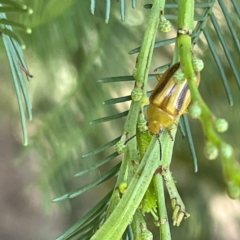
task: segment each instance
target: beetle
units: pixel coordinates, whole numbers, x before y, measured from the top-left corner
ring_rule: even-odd
[[[177,72],[180,67],[180,63],[178,62],[174,64],[164,73],[156,87],[154,89],[149,98],[149,105],[147,110],[147,114],[149,118],[148,127],[151,134],[158,135],[163,128],[167,128],[174,124],[178,125],[177,124],[176,118],[187,112],[187,108],[191,100],[190,91],[188,87],[187,78],[181,83],[175,83],[173,79],[174,74]],[[196,71],[196,83],[198,87],[200,80],[200,73]]]
[[[149,119],[148,124],[148,128],[149,132],[153,135],[158,135],[165,128],[172,126],[173,124],[178,125],[176,118],[187,112],[187,108],[191,100],[190,90],[189,92],[188,84],[186,79],[181,83],[175,83],[173,77],[176,72],[180,69],[180,62],[174,64],[169,68],[165,71],[161,78],[157,75],[159,82],[152,92],[149,98],[149,105],[147,109],[147,114]],[[124,146],[132,139],[133,139],[137,134],[126,140],[120,140],[116,145],[117,152],[119,153],[123,152]],[[200,73],[196,71],[196,85],[198,86],[200,82]],[[145,131],[139,132],[140,133],[147,132]],[[172,138],[171,134],[169,133],[171,138]],[[161,146],[160,151],[161,153]]]

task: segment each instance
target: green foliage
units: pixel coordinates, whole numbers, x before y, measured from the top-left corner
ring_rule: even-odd
[[[167,220],[163,183],[165,179],[174,210],[173,221],[177,226],[181,218],[189,216],[175,187],[175,183],[169,168],[172,157],[172,142],[167,133],[161,134],[162,156],[161,174],[152,176],[159,164],[159,144],[154,136],[152,143],[148,134],[144,137],[138,136],[129,142],[122,163],[113,160],[119,155],[110,148],[122,137],[116,137],[122,130],[124,139],[135,135],[139,110],[144,111],[139,101],[132,103],[129,111],[125,104],[132,99],[130,95],[122,96],[121,88],[135,78],[137,87],[137,99],[148,96],[151,92],[146,90],[148,79],[154,78],[156,74],[148,74],[152,69],[151,63],[155,63],[154,52],[160,52],[161,59],[170,44],[175,43],[177,38],[171,36],[158,42],[148,36],[155,33],[149,31],[146,35],[146,42],[140,47],[144,50],[140,53],[133,75],[115,77],[123,72],[133,71],[135,59],[126,55],[130,45],[139,45],[142,34],[150,24],[142,23],[142,28],[127,27],[118,21],[119,15],[115,8],[116,3],[120,5],[121,19],[128,21],[132,12],[124,0],[99,3],[94,1],[61,1],[51,0],[44,3],[40,1],[23,1],[34,10],[34,14],[23,20],[24,24],[16,24],[15,18],[2,21],[2,34],[12,71],[18,99],[24,134],[24,143],[27,144],[25,119],[21,93],[22,89],[30,119],[31,117],[31,106],[22,75],[22,70],[30,77],[17,39],[12,30],[13,25],[26,30],[29,25],[34,31],[30,36],[24,37],[26,43],[39,58],[36,63],[42,66],[38,85],[33,97],[33,106],[37,108],[35,119],[41,119],[41,124],[34,122],[35,132],[31,134],[31,143],[25,154],[31,153],[37,159],[42,170],[36,183],[42,190],[44,198],[47,202],[54,195],[53,202],[64,201],[68,207],[75,207],[67,199],[71,199],[98,186],[100,190],[96,195],[100,200],[106,191],[101,185],[119,173],[114,190],[106,196],[62,235],[57,239],[89,239],[101,225],[103,230],[97,234],[105,237],[95,239],[107,239],[105,233],[111,240],[115,233],[120,238],[125,229],[124,240],[133,235],[142,237],[148,230],[140,209],[142,198],[150,202],[156,198],[158,203],[146,211],[151,211],[156,225]],[[219,0],[219,4],[228,26],[224,28],[215,11],[214,1],[203,3],[196,3],[194,17],[196,24],[191,36],[191,40],[195,47],[200,46],[204,51],[198,55],[204,54],[205,70],[208,66],[207,53],[211,51],[224,85],[229,103],[233,105],[234,100],[228,80],[230,71],[240,87],[239,71],[236,67],[240,59],[232,53],[239,47],[239,40],[237,36],[236,23],[239,13],[237,1],[233,1],[234,13],[231,17],[225,3]],[[231,148],[220,140],[220,151],[223,157],[223,168],[226,179],[230,174],[229,193],[235,198],[240,188],[235,185],[239,180],[237,169],[232,168],[233,153]],[[193,155],[195,171],[197,171],[197,161],[187,117],[183,115],[183,131],[187,134]],[[2,11],[6,13],[9,9],[18,13],[29,12],[24,4],[19,4],[15,1],[7,1],[8,6],[2,5]],[[177,4],[167,2],[165,6],[165,18],[173,22],[177,20]],[[169,239],[170,228],[168,224],[161,224],[162,239]],[[104,102],[109,107],[104,109],[100,105],[104,96],[111,98],[112,93],[117,93],[118,97],[109,99]],[[187,202],[186,206],[190,205],[186,191],[180,187],[179,191]],[[127,182],[127,190],[123,194],[119,189],[122,182]],[[211,128],[205,127],[205,135],[217,139],[213,133],[208,134]],[[209,232],[207,227],[200,232],[207,240]],[[206,47],[201,35],[203,31],[210,51]],[[126,116],[128,116],[123,131],[121,119]],[[163,71],[170,64],[166,64],[156,69]],[[143,17],[141,7],[137,8],[140,15],[136,19]],[[203,198],[201,203],[204,210],[207,200]],[[222,56],[226,56],[230,69],[226,68],[226,62]],[[226,44],[230,38],[233,42],[232,47]],[[82,179],[71,180],[74,174]],[[185,26],[184,15],[179,22]],[[118,232],[113,227],[113,223],[118,224]],[[139,52],[140,48],[136,48],[130,54]],[[201,122],[209,122],[210,115]],[[158,34],[157,39],[163,39],[163,34]],[[225,52],[220,55],[220,44]],[[182,237],[186,233],[181,225]],[[18,61],[22,63],[23,69],[20,70]],[[111,74],[115,76],[110,78],[102,78]],[[133,230],[128,224],[133,220]],[[96,14],[90,17],[89,10]],[[82,157],[82,153],[93,150]],[[105,169],[105,164],[109,165],[111,169]],[[198,178],[209,178],[207,174]],[[96,83],[97,79],[106,85]],[[189,47],[183,39],[181,43]],[[134,8],[137,2],[131,1]],[[142,154],[138,155],[137,146]],[[104,17],[108,25],[103,24]],[[174,62],[179,56],[174,55]],[[202,76],[202,83],[207,78]],[[101,126],[95,126],[96,123],[101,123]],[[171,229],[174,238],[176,233]],[[59,73],[65,74],[63,79]],[[156,205],[159,212],[155,213]],[[150,13],[146,11],[147,19]],[[0,18],[5,19],[5,13]],[[153,41],[147,43],[147,38]],[[152,62],[152,53],[153,45],[154,49]],[[110,138],[116,138],[106,143]],[[145,8],[152,8],[150,4]],[[182,150],[181,155],[187,152]],[[3,5],[7,3],[0,0]],[[219,44],[214,43],[219,39]],[[182,11],[186,11],[186,5]],[[87,125],[91,121],[92,126]],[[186,163],[181,162],[185,167]],[[157,48],[161,47],[161,52]]]
[[[18,35],[14,33],[12,27],[17,27],[23,29],[30,34],[31,30],[27,28],[23,25],[11,20],[7,19],[5,12],[26,12],[31,13],[31,10],[28,9],[27,6],[14,1],[0,1],[0,30],[2,38],[7,55],[12,74],[16,93],[18,102],[21,119],[23,134],[23,139],[24,145],[28,144],[27,134],[25,113],[24,108],[23,97],[27,109],[27,113],[30,120],[32,119],[32,108],[25,82],[23,75],[23,71],[24,72],[28,80],[33,76],[29,72],[23,55],[22,48],[24,48],[24,45],[20,46],[19,44],[21,41],[18,36]]]
[[[128,186],[127,191],[122,197],[121,202],[119,199],[119,204],[115,210],[111,209],[112,214],[106,222],[98,232],[94,235],[92,239],[105,239],[120,238],[122,231],[119,229],[125,229],[128,222],[128,217],[124,213],[124,209],[128,209],[128,215],[132,216],[129,211],[134,212],[139,203],[135,201],[135,205],[134,206],[130,204],[124,207],[124,198],[129,199],[127,198],[133,199],[134,197],[131,183],[134,187],[133,189],[139,189],[134,184],[134,177],[130,181],[131,177],[127,177],[128,180],[130,185]],[[145,49],[139,54],[137,64],[133,74],[136,80],[136,84],[137,88],[132,92],[132,97],[135,101],[139,101],[142,97],[141,88],[141,82],[138,82],[138,79],[143,80],[147,79],[148,75],[148,71],[147,70],[150,62],[149,59],[151,59],[151,52],[144,61],[144,56],[140,55],[149,51],[148,48],[151,48],[152,43],[149,40],[149,46],[143,44],[140,50]],[[174,225],[179,225],[183,217],[187,217],[189,216],[187,212],[185,212],[185,207],[182,201],[175,188],[174,182],[171,175],[166,168],[166,173],[162,173],[164,180],[166,181],[167,187],[169,190],[170,198],[175,201],[173,203],[174,214],[173,212]],[[219,68],[223,69],[217,56],[214,51],[214,47],[211,43],[212,39],[209,35],[206,35],[207,31],[204,27],[206,25],[208,16],[213,16],[212,19],[214,19],[214,14],[212,11],[213,5],[214,7],[214,2],[204,5],[195,6],[197,7],[203,7],[203,12],[201,17],[195,16],[196,19],[200,19],[193,32],[192,36],[192,42],[196,43],[201,33],[203,28],[204,30],[205,36],[210,43],[209,45],[212,52],[215,60],[219,67]],[[128,153],[124,154],[123,164],[120,171],[116,187],[125,179],[126,181],[126,175],[127,171],[132,171],[128,169],[130,166],[126,167],[127,162],[136,157],[136,153],[133,153],[136,146],[129,143],[129,148]],[[129,111],[95,120],[91,123],[98,123],[113,120],[128,114],[127,116],[136,117],[139,110],[139,106],[134,109],[134,104]],[[179,41],[179,46],[185,46],[186,48],[180,49],[180,59],[184,58],[183,65],[187,67],[187,62],[189,62],[191,57],[187,59],[186,51],[187,47],[189,49],[188,43],[184,39]],[[129,134],[130,136],[134,134],[134,128],[131,127],[135,125],[136,120],[131,119],[131,123],[130,121],[129,124],[127,119],[123,132]],[[228,92],[229,87],[226,83],[226,76],[222,70],[221,73],[229,100],[230,104],[232,104],[232,97],[229,91]],[[237,185],[238,180],[234,176],[234,171],[238,171],[238,167],[234,170],[228,169],[223,165],[224,171],[228,172],[227,175],[232,175],[232,179],[230,182],[234,181]],[[186,118],[183,118],[186,124],[187,134],[190,140],[190,146],[194,146],[193,145],[191,139],[191,134],[188,129],[189,129]],[[192,11],[188,9],[190,3],[186,3],[186,5],[182,6],[183,10],[181,11],[190,12]],[[179,19],[180,29],[184,29],[183,34],[185,34],[185,28],[180,26],[187,26],[182,18],[182,23]],[[234,161],[233,158],[232,151],[231,154],[225,159],[227,163]],[[234,72],[236,72],[236,68],[233,61],[230,57],[229,62]],[[102,80],[105,82],[117,81],[115,77]],[[165,233],[165,239],[170,239],[169,234],[162,229],[162,234]],[[173,41],[165,41],[157,45],[162,46],[170,43]],[[201,99],[198,97],[192,92],[193,101],[196,97],[195,101],[199,101]],[[128,96],[118,99],[120,102],[129,100]],[[117,227],[112,223],[117,223],[119,232],[111,231],[111,229],[115,229]],[[196,159],[195,154],[192,148],[194,155],[195,170],[197,171]],[[149,37],[152,33],[146,31],[146,36]],[[176,5],[171,5],[171,4],[167,6],[173,8],[178,6]],[[205,130],[206,136],[209,137],[208,132],[210,130]],[[71,196],[72,195],[68,195],[63,195],[64,199]],[[209,120],[205,119],[203,122],[208,124]],[[130,78],[126,75],[125,80],[127,81]],[[213,23],[217,31],[216,22]],[[239,78],[237,74],[236,77],[237,81],[239,81]],[[124,222],[117,220],[118,219],[124,219]],[[58,200],[62,200],[62,197],[55,199]],[[225,43],[224,40],[222,43],[224,48]],[[163,147],[163,153],[167,149]],[[169,166],[170,162],[166,164],[167,168]],[[131,192],[131,198],[127,193]],[[191,23],[187,29],[192,27]],[[149,176],[151,171],[148,168]],[[125,78],[121,76],[121,81]],[[138,199],[142,199],[139,194]],[[149,26],[152,24],[150,19]],[[230,163],[230,166],[233,166],[233,163]],[[113,103],[119,102],[114,100]],[[180,205],[180,213],[178,208]],[[111,222],[111,226],[107,224]],[[185,75],[190,73],[185,72]],[[150,161],[151,157],[147,159]],[[185,14],[181,17],[184,18]],[[110,200],[113,201],[114,197]],[[131,52],[137,52],[135,50]],[[144,87],[147,84],[143,84]],[[222,141],[221,144],[225,144]],[[167,156],[166,159],[170,159]],[[162,202],[162,199],[158,201]],[[117,218],[114,218],[115,214]],[[68,239],[67,237],[62,239]],[[142,164],[139,168],[141,169]],[[142,191],[143,186],[141,186]],[[140,70],[138,73],[138,69]]]

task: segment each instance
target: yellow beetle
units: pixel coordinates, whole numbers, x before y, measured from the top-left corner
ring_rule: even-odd
[[[152,134],[158,134],[164,128],[170,127],[173,123],[177,125],[176,118],[180,116],[185,113],[188,106],[191,100],[190,90],[189,92],[188,84],[186,79],[181,83],[175,83],[173,79],[174,75],[180,67],[180,63],[178,62],[173,65],[165,72],[157,85],[151,94],[149,100],[150,103],[147,110],[147,114],[149,118],[148,126],[149,130]],[[197,72],[196,84],[199,85],[200,81],[200,74],[201,73]]]

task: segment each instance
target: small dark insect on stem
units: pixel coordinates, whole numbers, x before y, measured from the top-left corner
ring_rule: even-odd
[[[20,66],[21,70],[29,77],[32,78],[33,76],[34,75],[30,74],[30,72],[25,68],[21,65]]]

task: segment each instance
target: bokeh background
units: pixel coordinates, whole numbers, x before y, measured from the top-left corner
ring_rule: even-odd
[[[108,151],[83,160],[81,155],[121,135],[124,119],[96,125],[88,125],[91,120],[127,110],[129,106],[128,102],[115,105],[105,106],[101,103],[107,99],[129,95],[134,83],[130,82],[103,84],[97,83],[98,79],[112,76],[131,75],[136,61],[136,55],[129,55],[128,52],[141,44],[150,11],[142,8],[146,1],[138,0],[136,9],[132,10],[130,1],[127,5],[126,18],[124,22],[120,21],[119,2],[113,0],[109,24],[104,24],[105,1],[97,1],[94,17],[90,12],[90,2],[77,0],[59,0],[40,1],[22,0],[35,11],[32,15],[13,13],[7,16],[32,28],[33,31],[31,35],[15,30],[23,39],[27,47],[24,54],[31,73],[34,77],[27,85],[33,108],[33,120],[28,123],[29,145],[23,148],[19,113],[11,75],[3,44],[0,47],[1,77],[0,126],[0,213],[0,240],[32,240],[53,239],[63,232],[92,207],[113,187],[115,178],[95,188],[72,200],[59,203],[51,203],[51,199],[74,189],[78,188],[91,181],[119,162],[120,158],[115,159],[109,164],[83,177],[73,178],[76,173],[112,152]],[[193,137],[198,158],[199,172],[195,174],[187,141],[178,133],[171,169],[176,180],[178,189],[186,205],[191,217],[183,222],[180,228],[172,227],[172,239],[202,239],[236,240],[240,238],[240,200],[232,200],[227,196],[222,174],[220,160],[210,161],[203,156],[204,139],[200,123],[190,119]],[[230,108],[220,76],[203,35],[196,48],[196,55],[204,60],[205,67],[201,77],[200,92],[215,115],[227,119],[230,125],[228,132],[221,135],[224,139],[234,146],[236,159],[240,157],[239,148],[240,92],[211,24],[208,24],[209,30],[216,40],[215,45],[224,67],[233,96],[234,106]],[[240,58],[221,12],[216,4],[215,13],[220,23],[236,66],[240,66]],[[150,73],[156,68],[171,61],[174,45],[155,49]],[[240,32],[239,20],[233,11],[231,16],[236,31]],[[157,40],[173,37],[175,33],[174,28],[169,34],[158,34]],[[151,231],[156,232],[153,239],[157,239],[158,229],[150,224]],[[149,90],[157,83],[154,79],[150,81]],[[229,13],[233,6],[228,2]]]

